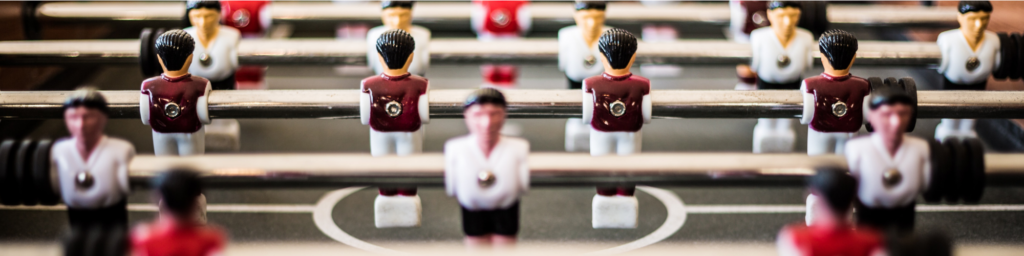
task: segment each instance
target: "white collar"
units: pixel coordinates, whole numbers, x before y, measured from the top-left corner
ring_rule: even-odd
[[[72,139],[72,144],[73,148],[72,149],[74,158],[78,160],[81,166],[87,167],[88,170],[91,165],[100,153],[100,151],[104,148],[109,138],[105,135],[102,136],[91,153],[89,154],[88,159],[83,159],[81,153],[77,149],[77,142]]]
[[[471,133],[468,137],[468,141],[472,149],[471,150],[478,158],[484,160],[484,162],[490,163],[495,155],[499,153],[503,147],[502,146],[506,140],[505,136],[499,135],[499,138],[493,149],[491,151],[490,157],[486,156],[482,150],[477,143],[479,138]]]

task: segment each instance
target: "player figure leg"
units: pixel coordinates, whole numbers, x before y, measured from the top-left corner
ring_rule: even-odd
[[[759,118],[754,130],[754,153],[764,153],[791,152],[793,148],[793,144],[795,140],[795,133],[789,119]]]
[[[191,133],[179,133],[176,137],[178,144],[178,154],[182,156],[193,155],[201,155],[205,153],[205,126],[198,131]]]
[[[612,132],[605,132],[594,129],[588,125],[588,129],[590,130],[589,142],[590,146],[590,152],[592,156],[600,156],[604,155],[611,154],[616,147],[616,138]]]
[[[628,155],[640,152],[642,144],[641,132],[618,132],[614,133],[614,137],[616,140],[616,153],[619,155]]]
[[[942,119],[940,123],[937,125],[934,136],[936,140],[940,141],[944,141],[948,137],[955,136],[960,126],[960,119]]]
[[[206,130],[206,146],[213,151],[238,151],[240,148],[240,125],[237,119],[214,119],[210,124],[203,126]]]
[[[567,152],[585,152],[590,150],[590,125],[583,122],[581,118],[569,118],[566,123],[565,142],[565,147]]]
[[[178,155],[178,142],[171,133],[162,133],[154,131],[152,133],[153,139],[153,143],[154,155],[161,156]]]
[[[370,148],[372,156],[382,156],[393,153],[395,151],[393,148],[394,143],[391,137],[388,132],[383,132],[377,131],[371,128],[370,131]]]
[[[807,143],[807,155],[818,155],[829,154],[836,147],[833,143],[833,137],[827,133],[823,132],[819,132],[809,128],[807,134],[808,132]]]
[[[395,151],[397,155],[401,156],[413,154],[422,152],[422,143],[423,139],[424,127],[422,127],[416,131],[412,132],[395,132]]]
[[[635,228],[638,216],[638,202],[635,197],[625,192],[620,195],[619,191],[627,191],[629,187],[598,187],[597,192],[592,201],[592,225],[594,229],[609,228]],[[628,132],[606,132],[591,130],[591,156],[597,156],[611,154],[613,147],[619,155],[632,153],[639,150],[636,144],[639,139],[639,134]]]
[[[975,124],[975,119],[960,119],[957,135],[962,139],[967,138],[977,138],[977,134],[974,128]]]
[[[845,146],[847,141],[855,136],[858,133],[847,133],[839,132],[837,133],[830,133],[833,137],[835,144],[834,143],[833,153],[840,155],[845,155]]]
[[[422,207],[420,198],[416,193],[416,188],[392,187],[382,187],[374,203],[375,219],[375,226],[379,228],[416,227],[421,225]],[[378,156],[391,154],[406,155],[418,152],[417,148],[421,148],[422,128],[415,132],[381,132],[371,129],[371,151],[376,147],[380,149],[376,143],[383,143],[385,150],[374,152],[374,156]],[[378,135],[375,142],[373,134]]]

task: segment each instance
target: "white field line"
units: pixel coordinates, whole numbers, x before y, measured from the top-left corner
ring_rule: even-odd
[[[687,214],[762,214],[785,213],[802,213],[806,210],[804,205],[694,205],[686,204],[685,209]],[[240,213],[312,213],[316,205],[290,204],[211,204],[207,206],[207,212]],[[918,205],[916,209],[919,212],[988,212],[1011,211],[1024,211],[1024,205],[998,204],[987,204],[985,205]],[[0,210],[24,210],[47,211],[63,211],[67,208],[61,204],[54,206],[0,206]],[[157,209],[155,205],[147,204],[128,204],[129,211],[146,212],[155,212]]]

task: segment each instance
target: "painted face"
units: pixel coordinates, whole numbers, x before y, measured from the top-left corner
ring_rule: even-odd
[[[82,106],[65,109],[64,118],[68,130],[73,138],[98,138],[102,135],[106,125],[108,117],[101,111],[93,108],[89,108]]]
[[[789,37],[793,35],[796,27],[799,22],[801,11],[799,8],[791,7],[784,7],[767,11],[767,16],[775,33],[780,34],[786,37]]]
[[[605,22],[605,11],[594,9],[587,9],[583,10],[577,11],[574,14],[574,19],[576,24],[584,34],[586,38],[596,38],[600,36]]]
[[[412,11],[410,8],[392,7],[390,8],[382,9],[382,21],[385,27],[392,29],[402,29],[407,28],[411,26],[412,16]]]
[[[464,112],[464,118],[468,129],[471,134],[483,137],[492,137],[500,135],[500,131],[505,122],[506,114],[506,109],[499,105],[486,103],[484,104],[475,104],[468,108]]]
[[[203,8],[189,10],[189,14],[188,12],[189,19],[193,26],[200,28],[198,31],[205,32],[209,32],[213,31],[219,27],[220,23],[221,13],[215,9]]]
[[[960,28],[965,35],[969,35],[977,37],[981,37],[986,29],[990,18],[991,12],[976,11],[978,12],[970,12],[962,14],[958,14],[958,18],[957,19],[960,25]]]
[[[888,135],[884,137],[894,137],[905,132],[910,121],[912,113],[912,109],[909,105],[901,103],[895,103],[897,104],[883,105],[873,110],[868,113],[868,120],[874,128],[874,132]]]

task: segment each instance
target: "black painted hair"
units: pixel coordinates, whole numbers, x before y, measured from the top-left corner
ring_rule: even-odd
[[[507,108],[507,104],[506,100],[504,96],[499,90],[491,88],[483,88],[473,91],[469,96],[464,103],[464,109],[467,109],[473,105],[478,104],[493,104],[502,106],[503,108]]]
[[[98,92],[95,88],[88,87],[84,87],[76,90],[67,98],[65,100],[62,107],[63,111],[69,108],[82,107],[96,109],[109,116],[109,109],[108,104],[104,96]]]
[[[596,10],[605,11],[606,9],[606,4],[608,4],[604,1],[593,1],[579,0],[575,2],[575,10],[579,11],[580,10],[594,9]]]
[[[837,215],[843,215],[849,210],[857,192],[857,180],[842,170],[838,169],[821,169],[813,176],[808,179],[808,188],[818,195],[820,200],[824,200],[828,207]]]
[[[769,10],[773,10],[779,8],[783,8],[790,7],[799,9],[803,8],[800,2],[792,1],[772,1],[767,4],[767,9]]]
[[[403,67],[411,54],[415,51],[415,42],[413,37],[408,33],[400,29],[391,29],[381,34],[376,43],[377,52],[384,58],[385,66],[389,69],[399,69]]]
[[[858,49],[858,40],[854,35],[846,31],[837,29],[831,29],[823,33],[819,40],[819,49],[822,54],[824,54],[830,64],[835,70],[840,70],[848,69]]]
[[[191,0],[187,1],[186,8],[186,17],[188,12],[194,9],[200,9],[204,8],[209,9],[213,9],[219,12],[222,10],[221,4],[219,1],[201,0]]]
[[[180,216],[186,216],[190,214],[196,205],[196,201],[203,190],[202,185],[198,173],[191,171],[178,169],[166,172],[159,175],[153,180],[153,184],[163,201],[163,207],[175,215]]]
[[[637,49],[637,40],[634,35],[623,29],[617,28],[613,28],[604,32],[599,39],[598,46],[600,51],[607,59],[610,65],[614,69],[622,69],[628,66]]]
[[[381,6],[383,10],[384,9],[395,7],[400,8],[405,8],[409,9],[413,8],[414,1],[388,1],[386,0],[381,2]]]
[[[906,91],[896,87],[885,87],[887,88],[882,88],[872,91],[869,102],[869,109],[874,110],[884,105],[891,105],[900,103],[902,104],[913,105],[913,100],[909,94]]]
[[[183,68],[188,70],[188,67],[183,67],[189,55],[193,53],[195,45],[195,41],[186,31],[176,29],[165,32],[158,37],[155,43],[156,50],[166,68],[170,71],[176,71]]]
[[[960,1],[957,8],[959,13],[964,14],[970,12],[979,12],[977,11],[987,12],[991,13],[993,11],[993,7],[989,1]]]

